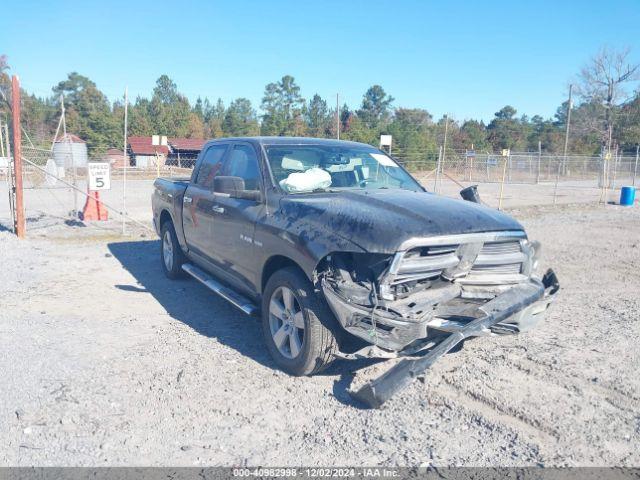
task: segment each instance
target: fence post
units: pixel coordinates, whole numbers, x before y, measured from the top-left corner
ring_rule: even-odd
[[[554,187],[553,200],[553,205],[555,206],[557,202],[557,191],[559,179],[562,164],[559,160],[556,178]]]
[[[603,148],[601,156],[602,166],[602,183],[600,199],[598,203],[601,201],[606,205],[607,201],[607,196],[608,168],[608,160],[605,153]]]
[[[540,180],[541,166],[541,141],[539,141],[538,144],[538,152],[537,163],[537,167],[536,184],[539,184]]]
[[[508,160],[505,157],[503,168],[502,178],[501,183],[499,197],[499,201],[498,210],[502,210],[503,193],[505,180],[506,177],[507,165]]]
[[[24,207],[21,144],[21,113],[20,108],[21,104],[20,97],[20,87],[18,75],[12,75],[12,124],[14,149],[13,147],[14,156],[13,167],[14,165],[15,184],[16,214],[15,229],[16,235],[20,238],[25,238],[25,226]]]
[[[616,144],[615,149],[613,165],[612,185],[612,189],[614,196],[614,203],[615,201],[615,195],[616,185],[617,171],[619,167],[619,146],[617,145]]]
[[[635,186],[636,182],[637,170],[639,157],[640,149],[640,144],[637,144],[636,147],[636,152],[634,169],[633,178],[633,186]]]
[[[485,162],[486,180],[488,183],[490,180],[489,159],[489,155],[487,151]]]
[[[437,193],[438,182],[438,178],[441,164],[442,154],[442,146],[439,147],[439,152],[434,179],[434,193]]]

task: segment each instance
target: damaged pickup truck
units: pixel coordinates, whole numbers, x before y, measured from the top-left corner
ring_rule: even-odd
[[[162,267],[170,279],[187,273],[249,315],[260,316],[267,348],[277,365],[292,375],[310,375],[324,369],[334,358],[404,358],[382,376],[350,394],[370,407],[378,407],[417,376],[423,375],[433,362],[469,337],[516,334],[534,327],[544,316],[559,287],[553,271],[536,275],[541,245],[528,239],[521,225],[511,217],[480,204],[474,189],[461,192],[468,201],[445,198],[428,192],[392,158],[376,148],[358,143],[310,138],[260,137],[220,139],[208,142],[202,150],[190,179],[157,179],[152,200],[154,225],[161,238]]]

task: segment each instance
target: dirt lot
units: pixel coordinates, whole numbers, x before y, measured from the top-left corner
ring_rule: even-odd
[[[264,348],[259,326],[192,280],[172,282],[163,277],[158,257],[159,245],[154,236],[123,238],[92,228],[60,226],[33,230],[32,239],[20,242],[7,232],[0,232],[0,381],[0,465],[373,465],[640,465],[640,208],[582,206],[513,211],[534,238],[543,241],[545,263],[555,268],[564,288],[545,324],[525,336],[477,339],[437,363],[423,382],[417,382],[376,412],[354,406],[345,392],[358,368],[358,377],[378,375],[391,365],[340,362],[326,373],[312,378],[291,378],[275,369]]]

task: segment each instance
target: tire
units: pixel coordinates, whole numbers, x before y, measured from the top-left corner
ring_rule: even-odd
[[[167,220],[163,225],[161,231],[161,236],[160,251],[162,268],[166,276],[171,279],[183,278],[185,276],[181,266],[186,262],[186,258],[179,244],[173,223]]]
[[[311,283],[301,271],[291,266],[277,271],[269,278],[262,296],[262,324],[266,345],[273,359],[279,367],[287,373],[296,376],[311,375],[319,372],[328,366],[333,360],[338,347],[335,337],[330,328],[335,323],[333,315],[324,301],[315,291]],[[287,289],[294,299],[288,298]]]

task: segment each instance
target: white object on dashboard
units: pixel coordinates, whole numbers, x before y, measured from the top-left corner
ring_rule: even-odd
[[[318,168],[312,168],[303,172],[298,172],[292,173],[286,178],[279,182],[280,186],[287,192],[292,193],[309,192],[318,189],[323,189],[329,187],[331,184],[331,177],[329,173],[322,169]]]

